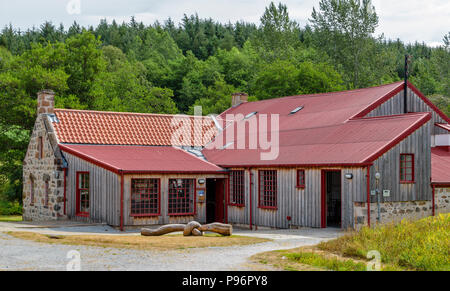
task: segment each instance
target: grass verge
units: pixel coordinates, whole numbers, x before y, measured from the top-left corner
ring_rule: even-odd
[[[22,221],[22,216],[16,215],[0,215],[0,222],[17,222]]]
[[[222,247],[240,245],[247,245],[260,243],[268,241],[268,239],[240,236],[235,236],[225,237],[218,235],[211,234],[201,237],[184,237],[181,235],[167,235],[156,237],[148,237],[133,235],[134,236],[110,235],[71,235],[63,236],[47,235],[31,232],[8,232],[8,234],[16,238],[44,243],[54,244],[77,245],[100,247],[122,248],[144,250],[168,250],[193,248],[214,247]]]
[[[325,270],[348,271],[364,271],[368,262],[367,253],[372,250],[378,251],[381,256],[381,269],[386,271],[403,270],[431,271],[440,270],[450,271],[450,214],[442,214],[435,217],[431,217],[416,221],[403,221],[398,224],[390,224],[372,228],[363,228],[359,232],[353,231],[336,239],[321,243],[317,246],[270,252],[258,254],[252,257],[253,262],[266,265],[271,265],[279,269],[288,270]]]

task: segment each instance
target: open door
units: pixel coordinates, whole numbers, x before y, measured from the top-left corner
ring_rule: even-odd
[[[322,214],[321,224],[322,228],[331,227],[342,227],[342,214],[341,171],[339,170],[322,170]]]
[[[207,179],[206,184],[206,217],[207,223],[219,222],[224,223],[225,203],[224,204],[225,183],[225,179]]]

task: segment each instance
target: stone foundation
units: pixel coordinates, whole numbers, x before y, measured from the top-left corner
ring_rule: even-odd
[[[436,214],[445,213],[450,213],[450,187],[446,187],[448,188],[435,188],[435,201],[436,205],[435,208]]]
[[[380,222],[381,224],[393,222],[399,222],[404,219],[413,220],[421,219],[432,215],[432,201],[409,201],[407,202],[388,202],[380,203]],[[354,214],[355,228],[358,229],[367,224],[367,203],[355,202],[354,205]],[[378,210],[377,203],[371,203],[370,206],[371,212],[370,216],[371,226],[377,225]]]

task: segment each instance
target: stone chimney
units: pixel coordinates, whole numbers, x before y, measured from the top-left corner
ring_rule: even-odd
[[[41,114],[54,114],[54,99],[55,93],[51,90],[43,90],[37,93],[38,98],[37,111],[38,115]]]
[[[232,95],[232,105],[233,107],[239,105],[239,104],[248,102],[248,94],[244,93],[235,93],[233,94]]]

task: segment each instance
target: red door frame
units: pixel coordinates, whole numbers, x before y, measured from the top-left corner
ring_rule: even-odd
[[[229,189],[228,184],[227,178],[207,178],[207,180],[210,179],[214,179],[215,181],[215,208],[214,212],[215,216],[214,218],[216,222],[226,223],[228,222],[227,215],[227,210],[225,206],[227,205],[228,201],[226,201]],[[206,194],[208,197],[208,191],[206,188]],[[207,207],[205,207],[205,211],[208,212]],[[206,212],[206,217],[208,217],[208,215]]]
[[[326,183],[326,174],[329,172],[339,172],[341,175],[341,182],[340,180],[341,186],[340,192],[341,198],[341,222],[340,224],[342,228],[342,217],[343,219],[342,210],[343,212],[342,205],[342,170],[340,169],[324,169],[322,170],[321,171],[321,228],[327,228],[327,214]]]

